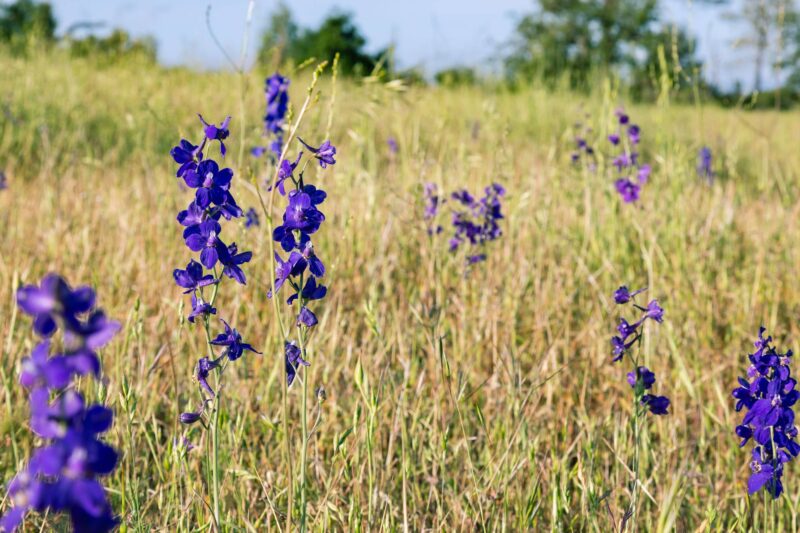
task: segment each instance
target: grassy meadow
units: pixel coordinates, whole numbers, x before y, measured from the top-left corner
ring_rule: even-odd
[[[634,521],[639,531],[747,531],[762,529],[765,504],[778,531],[798,531],[800,473],[795,462],[786,466],[786,494],[774,503],[747,496],[749,448],[739,449],[732,391],[762,322],[780,346],[796,348],[800,332],[800,150],[800,115],[672,104],[664,94],[657,105],[633,105],[607,81],[587,96],[532,87],[513,92],[495,88],[420,88],[374,80],[335,82],[327,74],[298,134],[316,144],[329,137],[339,150],[335,167],[307,171],[327,192],[326,223],[315,237],[315,248],[328,267],[329,296],[316,309],[320,322],[312,337],[305,378],[310,388],[309,529],[315,531],[610,531],[620,526],[628,499],[631,395],[624,365],[611,364],[610,344],[620,313],[611,296],[619,285],[647,286],[666,311],[664,325],[646,327],[645,361],[658,376],[657,389],[673,401],[669,416],[649,417],[642,456],[641,505]],[[244,74],[164,70],[135,63],[102,67],[53,55],[24,59],[0,58],[0,165],[8,176],[8,189],[0,191],[0,481],[10,480],[37,444],[29,429],[26,393],[17,382],[18,364],[34,345],[30,318],[15,311],[15,289],[52,271],[97,288],[100,305],[123,325],[122,333],[102,351],[104,386],[83,380],[89,396],[106,400],[117,416],[107,438],[121,452],[119,467],[105,483],[124,531],[212,531],[204,465],[208,434],[176,419],[198,396],[191,369],[206,346],[200,330],[184,321],[189,303],[171,278],[189,259],[175,216],[192,197],[179,183],[169,151],[182,137],[199,138],[198,111],[214,122],[233,115],[227,162],[234,170],[236,199],[244,209],[258,206],[256,190],[272,170],[248,153],[261,140],[264,70]],[[289,389],[290,435],[281,426],[283,343],[267,291],[271,283],[270,234],[263,216],[259,228],[245,229],[241,220],[226,225],[227,238],[254,252],[246,287],[224,291],[216,306],[263,355],[248,354],[228,370],[221,421],[222,530],[263,531],[283,527],[287,500],[286,438],[299,445],[300,384]],[[430,240],[422,220],[421,185],[432,181],[447,192],[464,187],[476,194],[495,180],[506,188],[502,237],[489,247],[488,260],[465,274],[462,259],[448,254],[445,234]],[[641,152],[654,170],[637,206],[621,203],[602,155],[617,106],[623,105],[642,130]],[[600,158],[598,171],[570,163],[575,121],[585,119]],[[717,177],[711,185],[696,176],[697,151],[710,145]],[[294,112],[303,100],[311,72],[288,73]],[[23,531],[59,531],[66,523],[31,513]],[[185,435],[197,447],[187,453],[174,443]],[[396,155],[386,147],[390,136],[400,145]]]

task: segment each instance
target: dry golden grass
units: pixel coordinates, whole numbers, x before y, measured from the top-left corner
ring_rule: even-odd
[[[323,210],[328,218],[314,244],[328,267],[329,296],[320,306],[306,374],[311,390],[324,385],[328,400],[312,403],[309,417],[320,422],[310,442],[310,529],[340,531],[611,530],[627,504],[630,394],[623,366],[611,364],[609,341],[619,316],[610,295],[619,284],[647,285],[667,311],[664,325],[647,328],[645,359],[674,405],[670,416],[648,420],[638,527],[646,531],[752,530],[765,504],[746,495],[748,451],[738,449],[731,391],[760,324],[764,323],[782,346],[797,348],[800,250],[800,153],[794,148],[800,129],[797,113],[750,113],[670,105],[629,107],[643,131],[642,151],[655,168],[638,207],[620,205],[609,175],[570,166],[571,122],[589,112],[599,145],[622,97],[603,87],[591,96],[554,94],[535,88],[513,93],[492,89],[398,89],[386,84],[339,82],[330,137],[340,152],[336,166],[313,176],[329,193]],[[188,305],[170,275],[189,260],[174,216],[191,199],[177,182],[168,150],[181,136],[197,137],[196,111],[215,121],[232,113],[231,156],[237,200],[245,208],[258,205],[249,176],[260,186],[268,170],[242,153],[259,140],[263,72],[246,74],[241,115],[239,78],[233,74],[163,71],[131,64],[107,68],[43,57],[26,61],[1,59],[0,96],[5,114],[0,131],[0,161],[9,176],[9,190],[0,191],[0,316],[3,411],[0,424],[0,479],[9,480],[33,449],[23,388],[16,384],[17,363],[34,346],[29,319],[14,311],[14,290],[52,270],[96,288],[105,311],[124,323],[123,333],[102,352],[107,387],[87,387],[114,407],[117,420],[107,439],[123,452],[118,470],[107,482],[116,511],[129,531],[195,531],[210,527],[203,468],[207,435],[177,425],[177,415],[198,397],[191,368],[204,349],[204,336],[181,319]],[[269,235],[263,224],[254,231],[232,222],[222,231],[242,248],[254,250],[246,287],[226,286],[216,306],[264,355],[248,355],[229,368],[221,428],[225,528],[255,531],[274,529],[285,510],[287,485],[281,416],[282,342],[266,292],[270,278]],[[476,191],[494,180],[508,188],[503,236],[489,251],[489,261],[465,276],[459,259],[448,256],[444,240],[430,242],[421,223],[419,188],[424,181]],[[778,530],[797,531],[798,469],[791,463],[786,472],[787,495],[774,505]],[[305,138],[323,140],[328,119],[330,83],[299,132]],[[710,187],[694,171],[697,148],[711,145],[719,178]],[[298,449],[299,386],[290,389],[292,439]],[[185,434],[198,446],[183,459],[172,440]],[[305,75],[292,82],[293,103],[302,101]],[[401,151],[393,158],[385,145],[389,135],[397,139]],[[434,301],[442,305],[439,327],[431,327]]]

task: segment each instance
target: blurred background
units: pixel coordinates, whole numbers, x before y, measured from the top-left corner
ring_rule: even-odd
[[[411,0],[403,3],[362,0],[297,0],[287,3],[271,0],[177,0],[106,1],[102,0],[58,0],[48,3],[30,0],[0,1],[0,42],[19,54],[42,44],[60,47],[77,56],[97,55],[107,60],[123,55],[138,54],[170,67],[187,66],[196,69],[228,69],[257,62],[277,65],[287,60],[326,59],[340,50],[345,73],[367,75],[377,66],[412,83],[465,84],[494,83],[523,84],[533,79],[581,90],[612,72],[631,89],[631,96],[643,100],[654,99],[665,81],[686,90],[688,99],[696,88],[724,105],[736,105],[748,97],[750,107],[788,107],[795,103],[800,87],[800,19],[798,2],[791,0],[525,0]]]

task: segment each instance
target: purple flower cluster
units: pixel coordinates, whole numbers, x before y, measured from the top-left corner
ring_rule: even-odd
[[[645,308],[635,303],[635,297],[646,290],[646,288],[631,292],[626,286],[622,286],[614,292],[615,304],[622,305],[630,303],[640,314],[639,320],[631,324],[625,318],[621,318],[617,330],[618,334],[611,339],[614,358],[612,362],[618,362],[627,354],[634,365],[634,370],[627,374],[627,381],[633,389],[639,404],[648,409],[652,414],[659,415],[668,414],[670,400],[663,396],[654,395],[649,392],[656,380],[655,375],[646,367],[638,365],[638,358],[634,358],[632,351],[633,346],[641,340],[643,333],[643,325],[648,319],[659,323],[663,321],[664,311],[655,299],[651,300]]]
[[[258,213],[255,208],[250,207],[244,214],[245,218],[245,228],[260,227],[260,221]]]
[[[119,454],[99,437],[110,429],[113,419],[112,410],[100,404],[87,405],[83,396],[72,388],[73,377],[91,374],[98,378],[101,371],[97,350],[109,342],[120,328],[120,324],[110,320],[95,305],[95,292],[89,287],[71,288],[65,280],[54,274],[48,274],[38,286],[30,285],[20,288],[17,293],[17,304],[23,312],[34,317],[33,330],[44,339],[21,364],[20,383],[30,391],[31,420],[30,427],[46,443],[36,450],[25,469],[18,473],[8,485],[9,510],[0,520],[0,531],[12,532],[19,526],[29,511],[60,513],[69,513],[74,531],[104,532],[114,529],[118,523],[99,478],[112,472],[116,466]],[[62,352],[51,356],[51,337],[61,328],[63,333]]]
[[[494,183],[484,189],[484,195],[479,199],[474,198],[467,190],[455,191],[450,197],[461,207],[455,207],[452,212],[452,224],[455,232],[449,241],[450,252],[454,252],[462,245],[469,244],[471,250],[467,258],[467,263],[471,265],[486,260],[486,255],[483,249],[488,242],[498,239],[502,234],[499,224],[500,220],[504,218],[501,211],[501,199],[505,194],[505,190],[501,185]]]
[[[736,427],[735,432],[741,438],[740,447],[744,446],[753,438],[754,444],[750,466],[751,474],[748,483],[748,490],[751,495],[764,487],[776,499],[783,491],[782,478],[784,465],[800,454],[800,446],[797,441],[798,430],[795,424],[795,414],[792,408],[800,396],[796,387],[798,382],[791,376],[790,363],[793,354],[791,350],[781,354],[772,344],[772,337],[764,338],[765,327],[761,327],[755,345],[756,351],[749,355],[750,366],[747,371],[747,378],[738,377],[739,385],[732,394],[737,401],[735,408],[737,412],[747,409],[742,424]]]
[[[326,218],[318,208],[327,198],[325,191],[305,182],[303,172],[295,173],[303,155],[301,151],[293,163],[283,160],[279,165],[278,180],[274,185],[282,196],[287,196],[288,203],[280,225],[273,230],[273,238],[288,255],[285,261],[276,251],[276,274],[274,288],[276,295],[283,286],[288,284],[294,292],[285,301],[291,306],[297,299],[299,308],[295,321],[297,328],[304,328],[306,333],[318,323],[317,315],[307,306],[310,302],[323,299],[327,293],[327,287],[318,281],[325,275],[325,267],[322,261],[316,254],[311,238],[319,229]],[[300,347],[290,341],[286,343],[285,356],[288,384],[293,383],[299,365],[308,366]],[[318,161],[321,168],[335,164],[336,148],[326,140],[319,148],[315,148],[300,140]],[[290,182],[295,188],[286,191],[286,182]],[[266,296],[271,299],[273,295],[271,289]]]
[[[0,171],[0,191],[3,190],[7,189],[8,185],[6,174],[1,170]]]
[[[582,158],[584,156],[591,158],[595,157],[594,156],[594,150],[588,143],[586,139],[580,136],[576,136],[574,142],[575,140],[575,149],[571,155],[571,161],[574,163],[578,163]]]
[[[264,136],[273,138],[268,148],[277,160],[280,156],[283,148],[283,138],[285,123],[289,100],[288,91],[290,80],[276,73],[265,80],[266,112],[264,118]],[[259,157],[268,150],[263,146],[258,146],[251,150],[252,156]]]
[[[252,252],[239,252],[237,243],[226,244],[221,238],[221,221],[241,217],[243,213],[236,203],[230,189],[234,171],[228,168],[220,169],[219,164],[211,159],[204,159],[203,150],[209,142],[219,141],[222,156],[225,152],[223,141],[229,136],[229,117],[219,126],[209,125],[204,120],[204,138],[199,147],[184,139],[171,152],[173,159],[180,165],[177,174],[190,188],[195,189],[195,197],[186,209],[178,214],[177,220],[184,227],[183,236],[186,245],[191,251],[199,253],[199,262],[192,258],[184,269],[174,269],[173,276],[175,283],[191,296],[191,311],[187,318],[193,324],[199,317],[208,331],[210,316],[217,313],[214,302],[223,275],[244,286],[246,278],[241,266],[251,260]],[[209,367],[205,372],[205,376],[211,368],[218,368],[222,359],[226,357],[231,361],[240,357],[245,349],[257,353],[249,344],[241,342],[240,334],[223,320],[225,331],[213,340],[209,339],[209,345],[225,346],[224,352],[212,361],[202,358],[196,368],[195,376],[202,388],[213,397],[213,392],[204,377],[202,368]],[[181,420],[187,422],[190,417],[181,416]]]
[[[427,233],[431,236],[442,232],[443,227],[435,222],[441,205],[446,201],[439,195],[437,186],[433,183],[424,183],[423,190],[424,212],[423,216],[426,226]]]
[[[616,168],[618,177],[615,183],[615,187],[625,203],[632,203],[638,201],[642,186],[648,181],[651,171],[650,165],[641,163],[638,152],[636,150],[640,141],[641,131],[639,126],[630,122],[630,117],[620,108],[616,113],[618,125],[617,131],[609,135],[608,139],[614,148],[618,150],[612,161],[612,165]]]
[[[713,180],[714,174],[712,167],[712,154],[711,149],[705,146],[698,152],[698,158],[697,173],[700,178],[705,178],[710,184]]]

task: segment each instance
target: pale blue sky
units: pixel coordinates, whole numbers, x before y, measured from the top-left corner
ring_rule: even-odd
[[[533,1],[526,0],[288,0],[288,4],[301,26],[315,26],[335,7],[354,13],[356,22],[366,37],[370,48],[377,49],[391,42],[395,43],[398,62],[402,67],[421,66],[430,74],[441,68],[458,64],[487,66],[509,39],[516,19],[532,9]],[[199,67],[216,68],[225,66],[225,59],[207,34],[205,20],[206,8],[211,5],[212,24],[216,34],[230,55],[238,58],[249,0],[51,0],[60,23],[60,32],[77,21],[96,21],[125,28],[135,35],[153,35],[158,43],[160,60],[167,64],[186,64]],[[708,79],[728,86],[738,78],[748,87],[753,77],[749,51],[732,51],[732,39],[742,29],[721,17],[722,10],[696,4],[691,0],[663,0],[664,18],[686,27],[700,39],[700,56],[706,62]],[[277,4],[277,0],[255,0],[250,57],[269,14]],[[775,78],[771,73],[764,72],[767,83]]]

